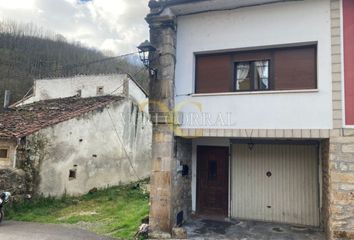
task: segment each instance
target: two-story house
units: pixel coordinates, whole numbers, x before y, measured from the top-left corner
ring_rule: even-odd
[[[153,130],[153,160],[150,221],[153,230],[168,231],[193,215],[266,221],[318,227],[325,229],[329,239],[354,239],[354,67],[354,1],[344,0],[167,0],[149,2],[151,13],[146,17],[150,27],[150,42],[158,50],[150,55],[150,66],[153,70],[150,88],[150,112],[155,123]]]

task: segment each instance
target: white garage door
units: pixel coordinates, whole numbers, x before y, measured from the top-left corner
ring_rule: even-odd
[[[318,153],[316,145],[296,145],[274,144],[255,144],[251,151],[248,144],[234,144],[232,148],[232,202],[231,206],[232,212],[232,217],[236,218],[299,224],[304,225],[319,226],[318,161]]]

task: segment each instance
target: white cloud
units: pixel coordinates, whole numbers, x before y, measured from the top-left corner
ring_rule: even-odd
[[[60,33],[70,40],[75,41],[79,41],[90,47],[94,47],[102,50],[111,51],[116,54],[120,54],[135,51],[137,45],[148,37],[148,27],[144,19],[148,11],[148,0],[94,0],[90,1],[68,0],[0,0],[0,18],[26,22],[30,22],[56,33]]]

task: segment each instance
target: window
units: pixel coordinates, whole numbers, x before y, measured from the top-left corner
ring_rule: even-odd
[[[208,172],[208,180],[215,180],[217,176],[217,161],[209,161]]]
[[[73,169],[69,170],[69,180],[73,180],[76,179],[76,169]]]
[[[236,79],[235,84],[236,82],[235,91],[244,91],[265,90],[269,90],[269,74],[270,60],[264,60],[262,61],[255,61],[241,62],[235,63],[235,71],[236,71],[235,75]]]
[[[292,90],[317,89],[317,45],[308,45],[303,46],[278,48],[236,52],[205,54],[197,54],[195,60],[196,60],[195,93],[215,93],[241,91],[255,91],[278,90]]]
[[[104,87],[102,86],[98,87],[97,88],[97,95],[103,95],[104,93]]]
[[[4,148],[0,149],[0,158],[1,158],[5,159],[8,158],[8,149],[2,149]]]

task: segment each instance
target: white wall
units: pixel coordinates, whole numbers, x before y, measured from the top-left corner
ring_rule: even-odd
[[[94,75],[90,76],[82,75],[67,78],[45,79],[40,79],[35,81],[34,88],[34,96],[30,99],[28,99],[25,103],[35,102],[35,101],[51,99],[56,98],[60,98],[71,97],[76,95],[78,90],[81,90],[81,97],[92,97],[97,96],[97,87],[104,86],[104,94],[109,94],[120,86],[122,86],[113,93],[116,95],[122,94],[124,89],[122,85],[126,75]]]
[[[68,195],[78,195],[86,193],[94,187],[100,188],[138,180],[138,177],[142,179],[150,176],[151,154],[151,146],[152,128],[147,115],[139,110],[138,106],[130,100],[125,100],[122,102],[115,103],[103,109],[98,109],[74,119],[64,122],[42,130],[28,138],[29,141],[37,141],[42,138],[43,145],[40,168],[40,177],[39,192],[47,196],[59,196],[66,192]],[[76,169],[77,173],[76,179],[69,180],[69,169]],[[129,162],[126,152],[131,156]]]
[[[109,75],[80,75],[66,78],[44,79],[35,80],[34,87],[34,92],[33,96],[25,100],[22,104],[27,104],[42,100],[71,97],[76,95],[78,90],[81,90],[81,97],[85,98],[98,96],[97,93],[97,87],[103,87],[104,95],[122,95],[126,93],[128,87],[129,91],[128,95],[139,103],[145,103],[148,99],[146,95],[127,74],[111,74]],[[128,80],[128,85],[123,84]]]
[[[190,102],[181,111],[185,113],[198,113],[200,107],[202,112],[211,113],[213,127],[203,123],[184,123],[183,127],[218,128],[251,129],[328,129],[332,128],[332,105],[330,15],[330,0],[314,0],[273,4],[239,9],[230,11],[212,12],[194,15],[178,17],[177,46],[176,84],[176,103]],[[256,48],[264,46],[278,46],[286,44],[308,43],[318,42],[318,91],[300,92],[283,92],[275,94],[266,93],[235,94],[208,96],[183,96],[194,92],[194,53],[233,50],[248,48]],[[217,121],[220,112],[223,119],[230,117],[227,124],[223,124]],[[216,121],[221,125],[215,125]]]
[[[142,110],[147,113],[149,112],[148,107],[148,98],[144,92],[141,89],[134,81],[130,80],[129,83],[129,94],[140,106]]]

